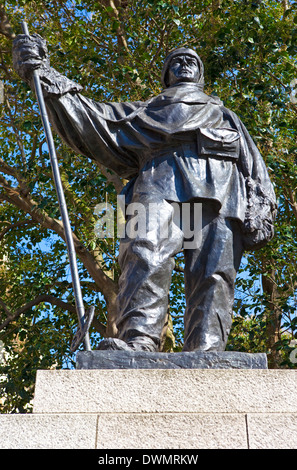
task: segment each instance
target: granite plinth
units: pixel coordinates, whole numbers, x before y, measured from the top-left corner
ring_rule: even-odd
[[[133,449],[172,449],[235,449],[297,449],[297,370],[279,369],[244,369],[160,369],[140,370],[130,369],[112,370],[37,370],[33,414],[0,414],[0,449],[127,449],[129,453]]]
[[[250,353],[223,351],[224,352],[205,352],[201,351],[172,353],[132,351],[96,350],[94,351],[80,351],[77,353],[76,364],[76,369],[267,369],[267,356],[263,353]]]

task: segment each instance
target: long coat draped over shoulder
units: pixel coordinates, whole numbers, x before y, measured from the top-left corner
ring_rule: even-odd
[[[246,249],[253,249],[263,246],[273,235],[273,225],[276,209],[276,201],[273,187],[263,160],[256,146],[245,127],[235,113],[225,108],[218,98],[206,95],[194,83],[182,83],[168,88],[158,95],[145,102],[97,103],[81,95],[77,86],[63,77],[66,86],[48,85],[46,103],[51,123],[63,140],[75,151],[99,162],[116,173],[121,177],[130,180],[124,191],[127,203],[137,201],[139,197],[158,198],[180,202],[212,200],[217,203],[218,210],[222,216],[238,220],[241,226]]]

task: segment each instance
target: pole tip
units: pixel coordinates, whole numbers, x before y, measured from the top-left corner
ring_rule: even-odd
[[[29,32],[27,24],[25,21],[22,21],[22,28],[23,34],[28,35],[29,35]]]

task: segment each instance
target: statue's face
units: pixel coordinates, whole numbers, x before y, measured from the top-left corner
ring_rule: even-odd
[[[200,72],[197,59],[195,57],[188,55],[180,55],[173,57],[169,65],[168,74],[168,80],[169,86],[173,85],[180,82],[198,82],[199,78]]]

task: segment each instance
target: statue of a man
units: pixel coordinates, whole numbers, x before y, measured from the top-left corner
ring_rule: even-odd
[[[204,73],[202,61],[194,50],[182,47],[171,52],[165,60],[161,78],[164,91],[144,102],[98,103],[86,98],[80,92],[83,88],[50,67],[45,42],[39,35],[19,36],[14,42],[13,55],[15,69],[26,82],[32,85],[32,70],[38,68],[50,120],[57,133],[75,151],[99,162],[130,182],[124,190],[126,203],[140,203],[149,213],[145,226],[135,237],[127,236],[121,240],[119,258],[121,272],[118,297],[118,337],[104,339],[97,349],[158,351],[160,344],[160,338],[168,308],[168,296],[175,255],[184,248],[186,309],[184,317],[185,330],[183,351],[224,351],[231,328],[235,278],[245,249],[258,249],[272,238],[276,204],[275,194],[261,155],[240,119],[216,97],[206,95],[203,91]],[[184,229],[175,218],[173,204],[190,203],[192,216],[195,204],[202,203],[202,218],[199,242],[186,249]],[[168,236],[162,236],[163,224],[168,227]]]

